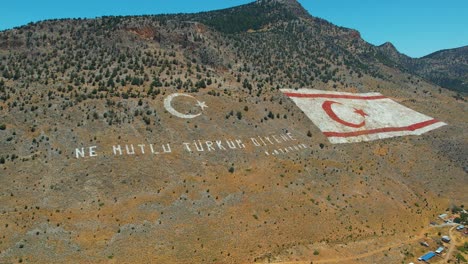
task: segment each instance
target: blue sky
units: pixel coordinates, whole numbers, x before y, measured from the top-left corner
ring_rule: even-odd
[[[453,48],[468,45],[468,0],[315,0],[298,0],[313,16],[323,18],[335,24],[359,30],[365,40],[375,45],[379,45],[387,41],[392,42],[399,51],[413,57],[420,57],[441,49]],[[224,8],[247,3],[253,0],[108,0],[71,0],[67,1],[51,0],[14,0],[1,3],[0,16],[0,31],[29,23],[51,18],[90,18],[106,15],[130,15],[197,12]]]

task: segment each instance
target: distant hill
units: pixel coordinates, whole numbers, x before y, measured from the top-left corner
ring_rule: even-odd
[[[466,95],[462,92],[466,83],[466,48],[436,53],[421,59],[411,59],[401,54],[389,43],[376,47],[364,41],[357,30],[340,27],[307,13],[298,2],[291,0],[262,0],[238,7],[195,14],[185,14],[50,20],[30,24],[0,33],[0,263],[251,263],[283,262],[404,263],[415,262],[419,253],[418,238],[439,239],[437,232],[428,234],[427,225],[448,209],[457,208],[468,201],[467,185],[468,151],[466,132],[468,128]],[[280,92],[282,88],[311,88],[330,91],[358,92],[379,92],[405,106],[443,121],[448,125],[420,136],[410,136],[362,143],[333,145],[298,107]]]
[[[417,74],[445,88],[466,93],[468,90],[468,46],[464,46],[459,48],[439,51],[426,56],[417,60],[412,70]]]
[[[398,52],[392,44],[387,43],[377,48],[385,55],[384,60],[388,60],[387,62],[396,67],[422,77],[431,82],[445,88],[464,93],[468,92],[468,46],[452,49],[438,51],[421,58],[414,59]]]

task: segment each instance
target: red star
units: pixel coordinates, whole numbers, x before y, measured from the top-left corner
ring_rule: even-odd
[[[353,112],[356,113],[362,116],[363,117],[364,117],[369,115],[365,113],[362,109],[358,109],[354,108],[355,111]]]

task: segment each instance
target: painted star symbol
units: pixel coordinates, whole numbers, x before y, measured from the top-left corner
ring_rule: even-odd
[[[197,101],[197,106],[199,106],[200,107],[202,111],[206,108],[208,108],[208,107],[205,102]]]
[[[367,112],[366,114],[362,109],[356,109],[355,107],[354,111],[355,109],[354,113],[361,115],[363,117],[368,116]]]

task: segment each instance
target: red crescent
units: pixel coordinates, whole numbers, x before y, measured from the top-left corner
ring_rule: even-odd
[[[332,109],[332,105],[335,104],[342,104],[334,101],[325,101],[322,106],[322,107],[326,113],[330,116],[330,118],[339,123],[346,126],[356,128],[360,128],[364,126],[365,125],[365,121],[362,122],[358,124],[352,123],[345,121],[338,117],[334,111]]]

